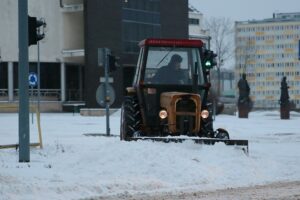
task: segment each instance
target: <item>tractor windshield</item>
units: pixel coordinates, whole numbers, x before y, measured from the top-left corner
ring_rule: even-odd
[[[144,82],[146,84],[160,84],[183,85],[192,85],[193,81],[193,74],[198,73],[198,84],[200,85],[204,84],[203,72],[202,70],[199,49],[197,48],[159,47],[149,47],[147,59],[146,64]]]

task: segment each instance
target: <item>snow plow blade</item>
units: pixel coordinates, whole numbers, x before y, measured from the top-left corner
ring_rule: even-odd
[[[129,139],[129,141],[146,140],[150,140],[155,141],[168,143],[170,142],[181,143],[184,141],[193,141],[198,144],[213,145],[217,142],[222,142],[227,145],[234,146],[238,147],[242,149],[246,155],[250,155],[249,154],[248,140],[241,140],[227,139],[209,138],[175,138],[153,137],[133,137]]]

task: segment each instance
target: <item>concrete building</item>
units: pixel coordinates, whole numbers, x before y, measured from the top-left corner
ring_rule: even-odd
[[[254,107],[259,108],[275,108],[279,107],[280,89],[280,83],[283,77],[286,76],[289,87],[290,100],[294,102],[297,108],[300,108],[300,53],[299,55],[300,47],[300,13],[275,13],[272,18],[268,19],[237,22],[235,24],[235,45],[236,43],[235,65],[236,73],[235,75],[236,83],[240,77],[242,73],[246,73],[251,89],[251,96],[254,101]]]
[[[83,79],[82,75],[84,62],[83,6],[82,1],[73,1],[73,5],[66,5],[69,1],[28,0],[28,15],[37,17],[38,19],[42,18],[46,21],[47,25],[45,29],[45,39],[40,41],[40,49],[41,77],[40,82],[41,106],[41,110],[56,111],[61,111],[63,103],[75,101],[79,102],[83,101]],[[18,104],[18,1],[4,0],[0,2],[0,25],[1,29],[0,34],[0,100],[2,105]],[[29,72],[37,72],[37,45],[29,46]],[[29,92],[31,100],[35,100],[37,96],[37,90],[35,86],[34,90]]]
[[[194,39],[200,39],[202,40],[208,45],[210,38],[208,30],[207,31],[204,27],[204,17],[202,13],[190,4],[189,5],[189,11],[188,15],[189,25],[189,38]]]
[[[194,39],[200,39],[206,43],[208,49],[209,47],[210,49],[210,40],[211,38],[209,34],[209,30],[205,29],[204,24],[204,17],[202,13],[190,4],[189,5],[189,38]],[[222,69],[221,67],[220,76],[220,95],[223,96],[234,96],[234,73],[232,69],[231,70],[227,69]],[[218,77],[216,69],[212,69],[214,70],[211,70],[211,77],[212,85],[213,89],[217,91]]]
[[[45,31],[45,38],[40,43],[41,81],[40,79],[41,109],[47,110],[61,111],[64,105],[72,103],[84,103],[86,107],[93,108],[100,107],[96,102],[96,90],[99,85],[99,79],[103,74],[103,70],[97,66],[97,49],[103,47],[110,48],[120,59],[121,66],[111,74],[114,80],[113,86],[117,96],[114,107],[120,106],[125,87],[131,84],[138,54],[138,42],[147,37],[170,38],[188,38],[188,0],[178,0],[175,5],[172,0],[118,0],[114,1],[108,0],[28,0],[28,15],[40,18],[44,18],[47,24]],[[18,8],[17,1],[0,0],[0,104],[17,104],[18,100]],[[29,46],[30,72],[37,72],[37,46]],[[32,99],[36,98],[37,90],[35,87],[31,96]]]

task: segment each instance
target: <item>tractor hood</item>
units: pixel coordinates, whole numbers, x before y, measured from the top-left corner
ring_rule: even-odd
[[[189,133],[195,133],[199,132],[200,128],[201,99],[199,94],[188,93],[176,92],[163,92],[160,97],[160,106],[168,111],[168,116],[169,132],[172,133],[184,132]]]

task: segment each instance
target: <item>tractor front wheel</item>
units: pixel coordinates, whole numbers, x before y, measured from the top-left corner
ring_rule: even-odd
[[[121,109],[120,136],[120,140],[124,140],[127,141],[131,139],[129,138],[132,138],[135,132],[138,131],[141,123],[141,116],[139,108],[137,101],[134,97],[126,96]]]
[[[229,134],[225,129],[219,128],[218,128],[216,132],[216,136],[215,137],[219,139],[230,139]]]

